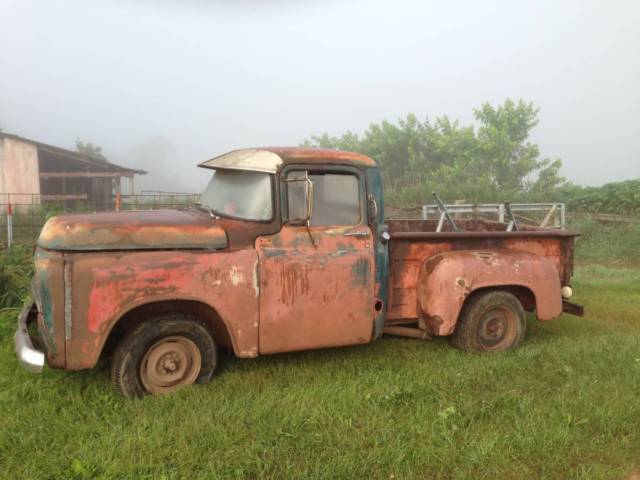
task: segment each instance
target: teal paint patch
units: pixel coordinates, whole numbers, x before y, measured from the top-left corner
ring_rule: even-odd
[[[382,333],[385,317],[385,311],[387,307],[388,297],[389,260],[388,245],[381,241],[381,234],[388,229],[384,222],[384,204],[382,180],[380,173],[377,167],[370,167],[365,170],[365,175],[367,187],[367,193],[371,194],[377,205],[377,210],[375,218],[369,218],[369,224],[374,234],[375,240],[374,251],[376,266],[376,273],[375,280],[378,297],[383,303],[384,307],[376,316],[374,328],[374,338],[379,337]]]
[[[350,243],[348,243],[338,242],[336,246],[337,250],[337,251],[341,251],[345,252],[350,253],[356,252],[358,250],[356,246]]]
[[[53,321],[53,312],[52,301],[50,291],[48,287],[49,283],[47,271],[43,273],[38,275],[39,281],[39,293],[42,304],[44,320],[44,322],[49,332],[53,333],[54,326]],[[40,277],[44,276],[44,278]]]
[[[39,331],[44,341],[48,351],[57,355],[57,351],[54,339],[53,309],[50,289],[48,288],[49,282],[48,272],[45,270],[41,270],[35,273],[32,285],[32,294],[39,304],[43,318],[43,328],[40,328]]]
[[[352,280],[352,287],[360,287],[365,286],[368,284],[370,273],[370,263],[367,257],[361,257],[351,266]]]
[[[286,256],[288,252],[284,249],[264,249],[264,253],[267,258],[277,258]]]
[[[54,339],[54,331],[53,304],[50,287],[51,283],[50,273],[47,269],[42,267],[42,262],[38,268],[38,260],[45,261],[52,259],[52,253],[37,248],[34,259],[36,268],[34,274],[31,285],[32,296],[38,308],[40,314],[42,314],[43,322],[42,328],[39,328],[40,333],[47,347],[47,350],[55,354],[57,351]]]

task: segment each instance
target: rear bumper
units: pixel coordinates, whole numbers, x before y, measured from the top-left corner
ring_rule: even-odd
[[[564,299],[562,303],[563,307],[563,312],[569,314],[579,316],[584,316],[584,307],[580,305],[572,303]]]
[[[14,336],[14,343],[16,355],[19,362],[25,369],[33,373],[41,373],[45,363],[45,353],[34,348],[28,330],[28,318],[30,313],[34,306],[34,302],[29,302],[22,310],[18,319],[18,326]]]

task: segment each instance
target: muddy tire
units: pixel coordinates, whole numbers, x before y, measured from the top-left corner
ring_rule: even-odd
[[[215,372],[217,365],[217,350],[214,340],[206,327],[190,315],[178,314],[165,314],[150,319],[136,326],[121,339],[114,352],[111,370],[112,381],[117,391],[129,398],[138,398],[148,394],[162,394],[169,393],[197,382],[208,383]]]
[[[524,338],[526,327],[526,319],[524,310],[519,300],[513,294],[502,291],[492,291],[474,296],[465,303],[451,339],[452,345],[462,350],[472,352],[494,352],[507,350],[515,348]]]

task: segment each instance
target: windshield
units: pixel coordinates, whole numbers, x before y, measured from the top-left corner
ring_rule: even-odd
[[[269,173],[239,170],[216,170],[200,199],[199,203],[210,208],[214,213],[225,216],[247,220],[271,220],[273,216],[272,199],[272,183]]]

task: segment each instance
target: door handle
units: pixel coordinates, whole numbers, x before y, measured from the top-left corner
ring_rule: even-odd
[[[365,238],[369,237],[369,231],[361,230],[363,231],[352,231],[344,233],[344,236],[352,236]]]

